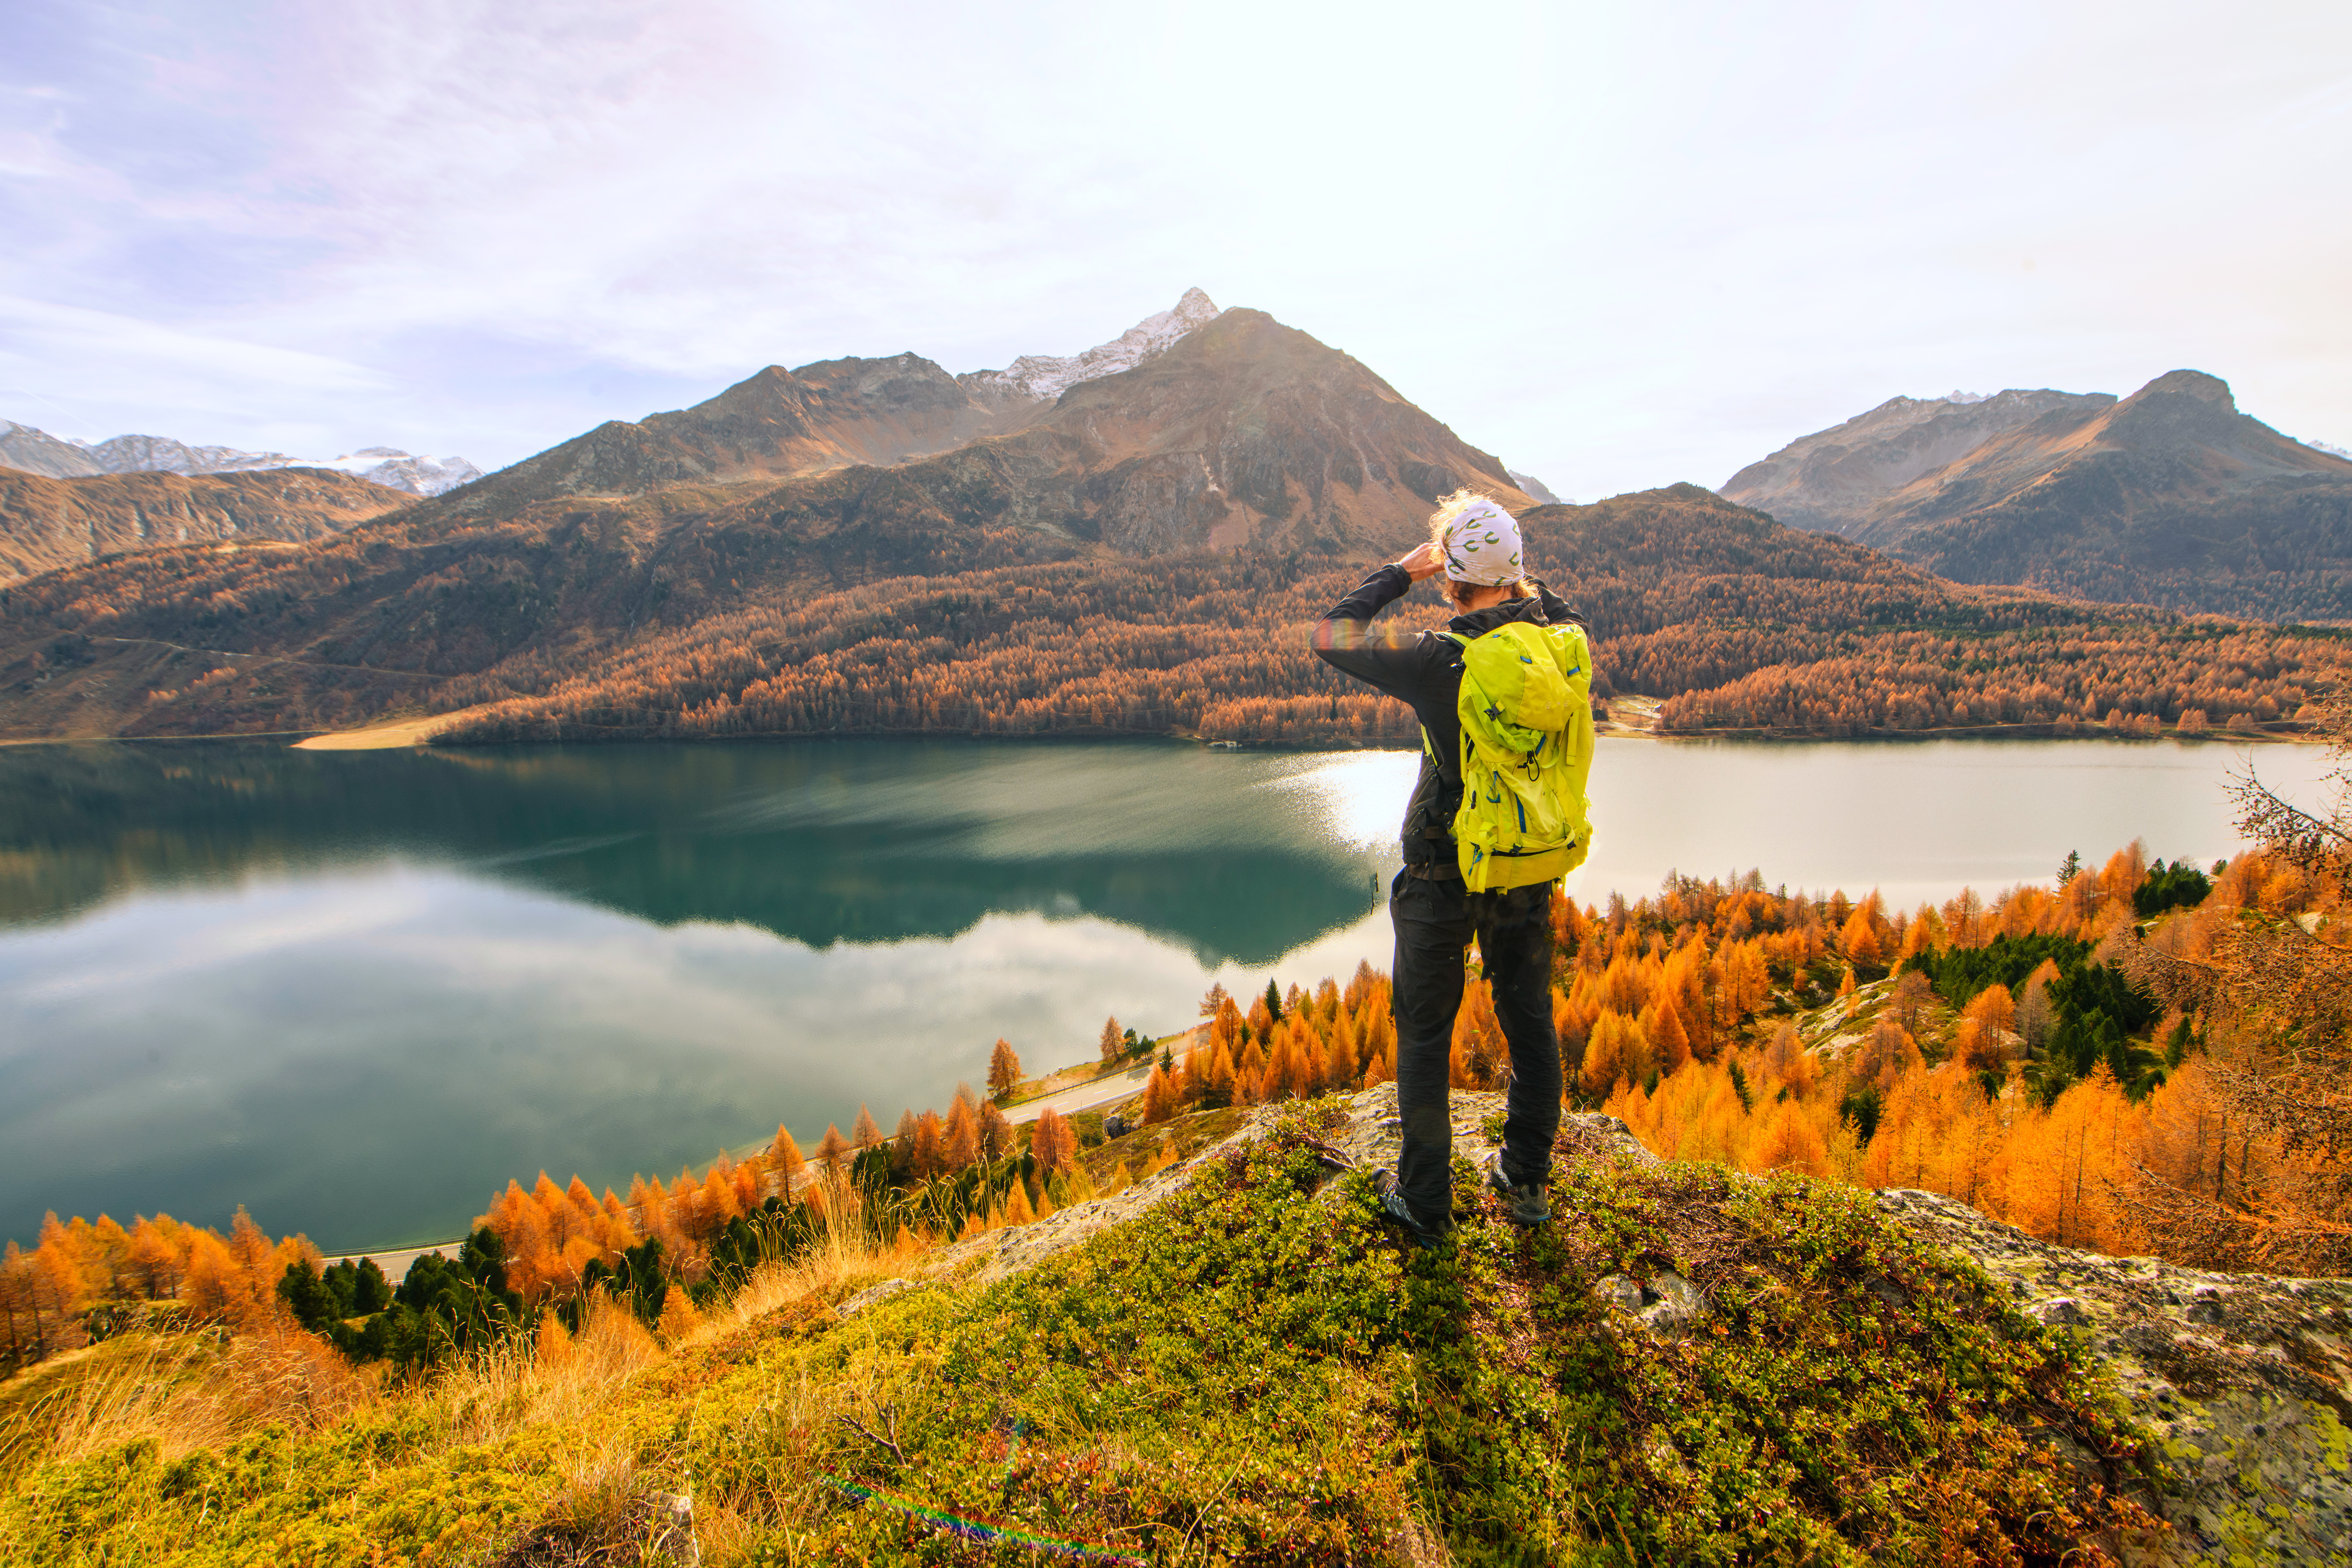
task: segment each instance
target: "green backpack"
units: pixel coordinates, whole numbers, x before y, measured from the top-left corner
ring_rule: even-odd
[[[1444,632],[1464,648],[1464,674],[1458,695],[1463,794],[1454,824],[1460,869],[1469,892],[1504,889],[1559,879],[1585,862],[1591,837],[1586,788],[1594,746],[1590,699],[1591,657],[1582,627],[1510,622],[1473,639]]]

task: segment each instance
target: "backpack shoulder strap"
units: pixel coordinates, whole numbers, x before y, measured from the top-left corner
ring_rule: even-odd
[[[1446,763],[1439,758],[1425,727],[1421,730],[1422,750],[1437,770],[1442,778],[1446,772]],[[1454,643],[1459,652],[1466,654],[1471,639],[1446,629],[1435,629],[1432,635]]]

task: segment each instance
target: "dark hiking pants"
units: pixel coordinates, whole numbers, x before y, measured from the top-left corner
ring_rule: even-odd
[[[1550,883],[1472,895],[1460,880],[1417,878],[1409,866],[1392,884],[1391,909],[1396,941],[1393,977],[1397,1089],[1402,1131],[1397,1182],[1415,1218],[1431,1231],[1449,1228],[1451,1211],[1450,1056],[1452,1034],[1465,988],[1466,948],[1475,934],[1512,1066],[1504,1138],[1504,1173],[1516,1184],[1546,1182],[1560,1116],[1561,1083],[1559,1047],[1550,1005]]]

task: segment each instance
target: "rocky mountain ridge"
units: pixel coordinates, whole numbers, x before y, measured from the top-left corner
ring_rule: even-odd
[[[139,472],[58,479],[0,467],[0,584],[107,556],[171,546],[264,542],[284,545],[312,541],[415,505],[421,498],[342,473],[309,468],[276,468],[191,476],[173,473]]]
[[[494,515],[555,495],[635,495],[673,485],[786,479],[850,467],[899,465],[1019,431],[1046,415],[1068,388],[1143,366],[1221,313],[1202,291],[1192,288],[1172,309],[1147,318],[1115,340],[1071,357],[1022,356],[1008,369],[951,374],[932,360],[911,352],[878,358],[851,356],[788,368],[772,364],[694,406],[604,425],[495,473],[467,499],[472,510]]]
[[[1717,489],[1726,499],[1770,513],[1789,526],[1833,532],[1877,546],[1887,542],[1874,535],[1874,510],[1885,498],[1921,477],[1976,450],[1995,437],[2057,409],[2102,409],[2116,401],[2106,394],[2076,395],[2051,390],[2010,389],[1989,397],[1958,393],[1933,400],[1898,396],[1837,426],[1800,438],[1736,474]]]
[[[1511,483],[1542,505],[1570,504],[1553,492],[1538,479],[1532,475],[1515,470],[1507,470]]]
[[[1165,351],[1186,333],[1215,319],[1220,310],[1202,289],[1190,287],[1171,310],[1150,316],[1117,339],[1071,356],[1022,355],[1004,370],[965,373],[955,379],[985,403],[1053,401],[1076,384],[1133,369]]]
[[[448,500],[451,515],[495,520],[562,497],[635,497],[682,486],[750,486],[797,480],[901,509],[908,505],[971,522],[1008,522],[1064,539],[1135,552],[1274,543],[1276,538],[1323,550],[1359,541],[1402,542],[1439,495],[1465,484],[1489,489],[1508,505],[1533,504],[1500,465],[1410,404],[1360,363],[1253,310],[1223,310],[1132,367],[1071,383],[1054,402],[983,405],[936,363],[913,353],[766,369],[694,408],[604,426],[485,479]],[[765,489],[746,495],[819,494]]]
[[[2239,410],[2226,381],[2183,369],[2157,378],[2128,397],[2014,390],[1973,405],[1897,398],[1837,427],[1804,437],[1728,479],[1720,493],[1795,525],[1830,531],[1895,553],[1960,583],[2030,585],[2073,597],[2281,620],[2352,620],[2352,460],[2292,439]]]

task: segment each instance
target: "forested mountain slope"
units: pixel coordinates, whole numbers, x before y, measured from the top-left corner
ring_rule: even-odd
[[[0,466],[0,583],[106,555],[179,542],[313,540],[411,506],[416,498],[346,474],[318,468],[287,468],[193,476],[148,472],[56,479]]]
[[[536,510],[516,523],[455,528],[446,517],[382,525],[299,552],[157,552],[133,574],[117,562],[51,574],[0,595],[0,733],[190,734],[342,728],[393,710],[471,710],[444,741],[748,734],[1146,732],[1297,742],[1410,742],[1408,712],[1333,675],[1306,647],[1314,621],[1377,560],[1260,551],[1131,555],[1041,528],[957,521],[907,485],[908,470],[859,469],[763,493],[680,488],[628,501]],[[1833,537],[1792,530],[1683,485],[1596,504],[1527,510],[1530,561],[1591,617],[1603,698],[1630,690],[1664,698],[1666,728],[1843,735],[1969,728],[2034,732],[2285,723],[2345,664],[2346,645],[2327,637],[2072,605],[2024,591],[1963,588]],[[1439,619],[1426,589],[1393,615],[1408,625]]]
[[[1958,582],[2031,585],[2068,596],[2280,620],[2352,619],[2352,462],[2291,439],[2238,410],[2226,382],[2185,369],[2158,378],[2121,402],[2103,395],[2010,392],[1975,404],[1898,399],[1843,426],[1808,437],[1733,477],[1722,493],[1800,527],[1823,529],[1895,553]]]
[[[522,686],[539,672],[518,664],[480,681],[450,684],[435,700],[448,708],[488,702],[443,741],[873,732],[1196,732],[1211,738],[1290,742],[1412,742],[1410,711],[1330,671],[1306,647],[1314,623],[1365,571],[1307,558],[1177,556],[1140,563],[1097,558],[889,582],[782,607],[752,606],[643,638],[611,660],[500,702],[493,679]],[[2347,649],[2335,639],[2147,613],[2099,613],[2028,592],[1965,589],[1831,537],[1788,530],[1688,485],[1582,506],[1532,509],[1523,518],[1532,565],[1584,610],[1596,639],[1597,692],[1663,695],[1664,729],[1846,736],[1956,729],[2035,733],[2264,726],[2291,717],[2345,666]],[[1442,614],[1426,590],[1395,614],[1406,625],[1439,625]]]
[[[1958,581],[2023,583],[2082,597],[2282,619],[2337,620],[2352,617],[2352,462],[2294,442],[2238,410],[2226,382],[2180,370],[2086,419],[2053,415],[2007,434],[1937,474],[1923,478],[1887,499],[1881,513],[1898,553]]]

